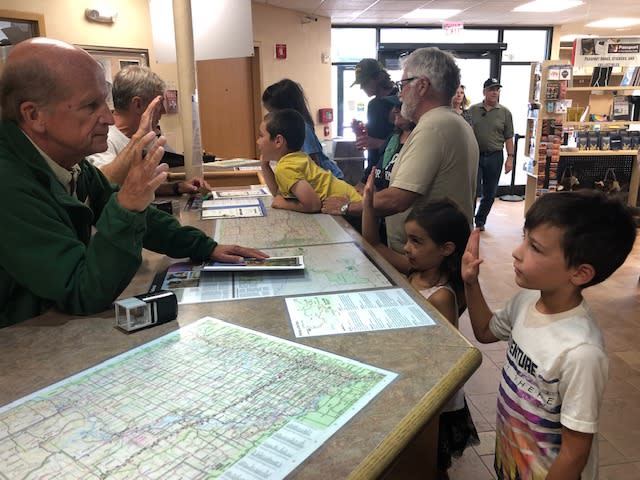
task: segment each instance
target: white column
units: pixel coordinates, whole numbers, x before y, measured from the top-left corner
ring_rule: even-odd
[[[199,113],[197,99],[196,70],[194,50],[191,4],[190,0],[173,0],[173,8],[178,79],[178,97],[184,149],[185,165],[185,171],[187,179],[202,175],[202,152]]]

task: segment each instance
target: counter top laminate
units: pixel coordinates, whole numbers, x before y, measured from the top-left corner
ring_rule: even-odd
[[[114,329],[114,309],[90,317],[70,316],[53,310],[33,319],[0,330],[1,406],[145,343],[205,316],[213,317],[282,338],[347,357],[398,373],[397,378],[291,474],[289,478],[319,479],[336,478],[375,478],[381,476],[426,424],[436,416],[448,398],[466,381],[481,362],[481,354],[454,328],[379,255],[350,230],[353,239],[392,281],[409,292],[413,299],[435,319],[436,326],[296,339],[290,324],[284,297],[276,297],[181,305],[177,321],[129,334]],[[145,251],[142,264],[135,278],[119,298],[124,298],[147,290],[155,273],[176,261],[155,253]],[[200,222],[193,212],[183,212],[182,223],[197,224],[210,234],[213,221]],[[346,229],[350,229],[344,220],[338,219]],[[305,215],[300,213],[300,221],[305,221]]]

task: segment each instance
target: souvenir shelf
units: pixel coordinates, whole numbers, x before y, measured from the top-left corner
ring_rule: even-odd
[[[563,137],[575,131],[614,131],[618,129],[640,129],[640,123],[627,120],[609,120],[613,109],[612,105],[616,95],[630,94],[633,90],[639,90],[640,86],[586,86],[575,87],[572,69],[566,60],[553,60],[532,64],[529,115],[527,121],[526,152],[529,159],[526,165],[527,177],[525,196],[525,213],[538,196],[556,190],[563,172],[569,167],[578,172],[582,178],[580,188],[591,187],[609,169],[613,168],[622,185],[630,205],[636,205],[640,180],[637,148],[631,149],[607,150],[569,149],[561,148]],[[588,118],[592,113],[598,118],[602,117],[606,121],[580,121]],[[584,108],[590,109],[584,114]]]

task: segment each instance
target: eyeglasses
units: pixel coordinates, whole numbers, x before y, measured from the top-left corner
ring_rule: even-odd
[[[407,84],[412,81],[419,78],[420,77],[411,77],[397,81],[395,84],[397,87],[399,91],[402,91],[404,85]]]

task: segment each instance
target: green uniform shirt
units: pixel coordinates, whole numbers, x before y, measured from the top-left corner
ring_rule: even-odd
[[[514,137],[514,132],[511,112],[505,107],[499,104],[489,111],[485,110],[483,102],[473,105],[468,109],[471,116],[473,129],[478,143],[479,149],[481,153],[503,151],[505,140]]]
[[[130,282],[141,264],[143,247],[176,258],[191,257],[195,262],[207,259],[217,243],[194,227],[184,227],[170,215],[151,206],[139,213],[122,209],[116,198],[117,187],[111,185],[101,172],[84,160],[78,164],[81,170],[77,183],[77,198],[69,193],[34,146],[13,121],[0,122],[0,190],[5,201],[0,213],[0,224],[3,228],[3,238],[0,244],[0,327],[19,322],[40,314],[52,307],[71,314],[84,315],[106,310]],[[92,235],[91,226],[97,231]]]

